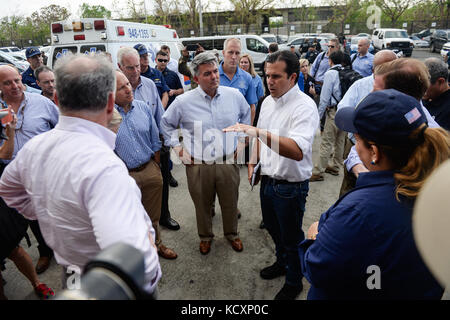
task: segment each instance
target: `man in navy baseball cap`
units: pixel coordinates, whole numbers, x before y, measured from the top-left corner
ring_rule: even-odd
[[[407,143],[412,132],[424,123],[427,124],[426,118],[419,101],[412,97],[394,89],[388,89],[371,93],[354,108],[343,108],[336,114],[335,123],[339,129],[349,132],[356,133],[369,140],[382,145],[395,146],[399,146]]]
[[[135,48],[138,52],[140,56],[141,55],[148,54],[148,50],[146,46],[143,44],[137,44],[134,46],[134,50]]]
[[[34,75],[34,71],[38,68],[43,65],[43,59],[42,54],[38,47],[30,47],[26,49],[25,53],[27,60],[30,65],[29,68],[22,73],[22,83],[29,86],[39,90],[41,90],[41,89],[37,84],[36,79]]]

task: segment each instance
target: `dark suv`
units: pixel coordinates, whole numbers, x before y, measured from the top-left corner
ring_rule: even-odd
[[[445,29],[447,30],[436,30],[430,37],[430,52],[434,52],[437,50],[441,50],[444,44],[450,41],[450,29]]]

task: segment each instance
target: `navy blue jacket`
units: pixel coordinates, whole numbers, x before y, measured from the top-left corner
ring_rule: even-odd
[[[155,84],[158,90],[159,95],[161,100],[164,92],[166,92],[170,91],[170,89],[167,85],[164,77],[160,71],[156,69],[149,66],[146,72],[145,73],[141,73],[141,75],[146,77],[152,80]]]
[[[379,171],[360,174],[355,188],[342,197],[327,211],[321,216],[316,240],[305,240],[300,244],[299,251],[303,274],[311,284],[308,299],[416,299],[440,299],[444,291],[431,274],[420,256],[414,241],[412,230],[412,214],[413,202],[400,197],[402,202],[396,201],[393,171]],[[368,267],[376,264],[380,269],[381,289],[368,290],[367,281],[373,275],[373,271],[368,272]]]
[[[36,89],[41,90],[41,88],[37,85],[35,75],[34,77],[34,72],[31,68],[31,65],[29,68],[22,73],[22,83],[26,84],[27,85]]]

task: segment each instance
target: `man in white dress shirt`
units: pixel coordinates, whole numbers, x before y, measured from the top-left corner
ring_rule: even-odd
[[[55,70],[56,86],[55,100],[61,111],[59,122],[54,129],[33,138],[23,147],[16,157],[6,168],[0,180],[0,195],[8,205],[15,208],[28,219],[38,219],[45,240],[54,251],[57,262],[66,268],[82,270],[85,264],[103,249],[117,242],[122,242],[132,245],[141,251],[145,260],[145,283],[141,284],[143,289],[150,293],[155,293],[157,283],[162,276],[156,248],[153,240],[155,236],[151,221],[141,203],[141,194],[134,180],[129,175],[126,166],[114,153],[116,135],[107,126],[113,115],[115,96],[115,72],[111,63],[103,56],[70,55],[58,60]]]
[[[262,105],[257,127],[238,124],[225,129],[225,131],[240,131],[259,138],[253,149],[253,155],[248,167],[248,176],[251,183],[257,157],[261,164],[261,180],[260,197],[264,224],[274,241],[276,250],[276,262],[272,265],[261,270],[260,276],[265,279],[272,279],[286,274],[285,284],[274,298],[281,300],[294,300],[302,290],[302,275],[297,247],[304,238],[302,223],[309,186],[309,179],[312,173],[312,146],[315,133],[319,126],[319,116],[315,102],[298,88],[297,83],[300,66],[296,55],[286,50],[276,52],[268,56],[266,63],[266,75],[270,96],[265,99]]]

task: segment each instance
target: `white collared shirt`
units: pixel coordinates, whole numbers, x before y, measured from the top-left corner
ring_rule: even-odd
[[[302,151],[304,158],[300,161],[296,161],[282,156],[271,149],[262,141],[261,145],[260,159],[261,163],[261,174],[270,176],[275,179],[286,180],[292,182],[300,182],[309,179],[312,173],[312,146],[315,133],[319,126],[319,117],[316,104],[309,96],[305,94],[296,85],[278,99],[271,96],[267,97],[262,104],[257,127],[267,130],[276,135],[293,139]],[[274,148],[273,141],[272,139],[272,148]]]
[[[113,151],[116,135],[108,129],[91,121],[73,117],[61,116],[55,129],[32,138],[18,153],[16,157],[6,168],[0,180],[0,195],[9,206],[15,208],[28,219],[37,219],[46,243],[54,250],[56,261],[63,266],[77,266],[82,270],[85,264],[103,249],[117,242],[122,242],[132,245],[144,254],[146,271],[144,288],[149,292],[153,292],[161,275],[159,261],[156,249],[152,244],[155,234],[150,220],[141,203],[141,193],[134,180],[129,175],[125,165]]]

